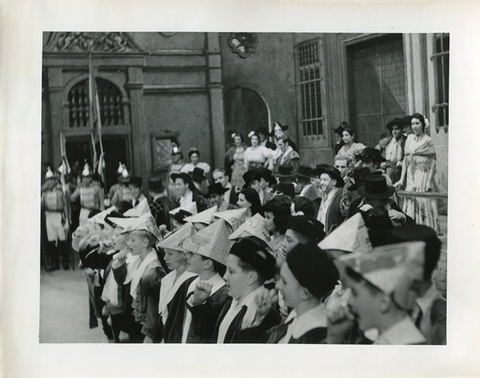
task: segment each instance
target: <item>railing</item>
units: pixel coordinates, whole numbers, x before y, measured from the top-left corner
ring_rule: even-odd
[[[396,191],[397,195],[401,197],[415,197],[430,198],[447,199],[448,197],[448,193],[444,192],[422,192],[402,191]]]

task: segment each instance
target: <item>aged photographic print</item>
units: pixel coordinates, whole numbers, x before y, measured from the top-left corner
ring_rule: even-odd
[[[254,343],[412,345],[447,345],[447,278],[450,49],[450,33],[339,33],[44,31],[42,53],[41,165],[40,296],[39,343]]]

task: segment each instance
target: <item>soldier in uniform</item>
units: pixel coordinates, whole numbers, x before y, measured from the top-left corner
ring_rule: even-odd
[[[125,165],[122,166],[122,171],[119,178],[119,182],[111,198],[111,205],[117,206],[120,202],[124,201],[131,202],[132,200],[132,195],[130,187],[129,188],[130,177],[129,173]],[[112,189],[110,189],[109,196],[111,195]]]
[[[68,259],[69,260],[67,240],[68,222],[66,214],[67,204],[67,199],[62,190],[62,188],[53,172],[49,167],[45,177],[48,184],[48,189],[42,192],[42,207],[45,212],[45,216],[48,244],[46,260],[46,270],[53,270],[59,269],[59,260],[60,254],[62,259],[64,269],[68,271],[69,267]]]
[[[85,223],[91,210],[104,210],[104,195],[101,188],[97,185],[93,185],[92,180],[92,173],[87,163],[82,173],[82,182],[79,186],[71,196],[71,201],[74,202],[80,199],[81,211],[80,209],[79,224],[81,225]]]

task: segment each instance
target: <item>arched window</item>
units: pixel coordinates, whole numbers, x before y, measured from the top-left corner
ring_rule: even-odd
[[[125,124],[121,90],[116,86],[106,79],[96,78],[96,85],[99,99],[100,113],[102,126],[108,126],[123,125]],[[89,105],[88,78],[81,81],[72,87],[68,95],[69,117],[69,128],[89,127]]]

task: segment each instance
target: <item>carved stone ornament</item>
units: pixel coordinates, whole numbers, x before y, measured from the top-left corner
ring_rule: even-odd
[[[89,52],[93,51],[112,52],[135,52],[140,50],[138,48],[133,42],[127,34],[123,32],[53,32],[48,35],[44,44],[44,50],[58,52],[56,51],[67,52]]]
[[[251,54],[255,52],[258,44],[258,39],[255,34],[249,33],[231,33],[228,38],[227,42],[233,53],[239,54],[239,57],[245,59]]]

